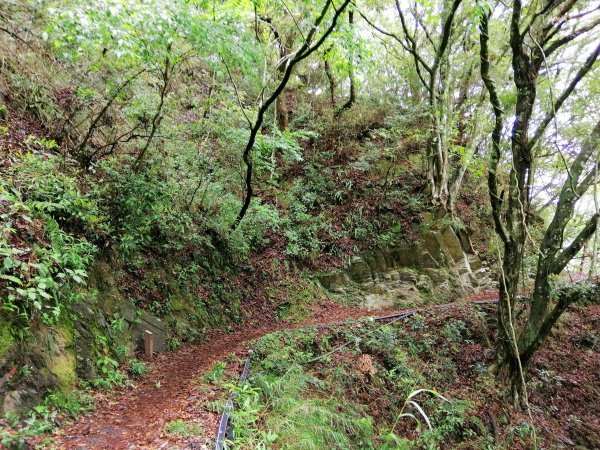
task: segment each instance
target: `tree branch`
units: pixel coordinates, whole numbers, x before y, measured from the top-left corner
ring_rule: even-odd
[[[281,1],[284,6],[284,7],[289,14],[293,21],[299,33],[304,41],[306,42],[306,39],[299,24],[296,19],[287,5],[284,0],[281,0]]]
[[[399,0],[395,1],[397,11],[400,18],[401,24],[405,37],[410,43],[410,49],[407,45],[405,47],[413,57],[415,61],[415,66],[418,73],[419,71],[418,64],[420,63],[427,72],[428,72],[430,80],[426,85],[424,79],[419,72],[419,77],[425,85],[426,88],[432,96],[431,89],[432,81],[434,77],[433,70],[425,61],[423,57],[417,52],[417,43],[414,37],[410,35],[401,6]]]
[[[108,100],[100,111],[91,123],[85,136],[81,143],[79,145],[77,151],[78,155],[82,154],[87,144],[98,124],[108,110],[123,90],[128,85],[139,76],[147,70],[144,68],[132,76],[128,78],[125,82],[118,87],[113,94]],[[89,164],[88,158],[84,158],[86,163]]]
[[[283,76],[272,93],[260,107],[258,111],[257,118],[250,130],[250,135],[243,153],[243,160],[246,166],[245,187],[246,192],[242,206],[238,215],[232,224],[230,229],[235,230],[245,215],[250,205],[253,194],[252,180],[253,166],[251,159],[251,154],[255,141],[264,119],[264,115],[270,106],[273,104],[284,89],[288,82],[295,65],[309,56],[318,49],[335,28],[339,17],[352,0],[344,0],[340,8],[336,9],[330,25],[312,47],[311,44],[314,36],[330,8],[333,4],[332,0],[327,0],[320,13],[306,37],[305,42],[289,61],[284,72]]]
[[[170,79],[175,63],[171,61],[170,53],[171,45],[169,44],[167,48],[167,53],[164,60],[164,69],[161,74],[162,76],[162,85],[159,94],[159,103],[151,122],[151,130],[144,146],[138,155],[133,165],[134,174],[138,172],[142,166],[144,158],[158,129],[163,118],[162,112],[169,89]]]
[[[334,118],[339,118],[343,112],[349,109],[354,105],[356,98],[356,86],[354,74],[354,66],[353,55],[354,54],[350,53],[349,60],[349,74],[350,88],[349,97],[347,101],[338,109],[334,113]],[[354,22],[354,17],[353,10],[349,8],[348,15],[348,23],[352,30]]]
[[[536,130],[528,145],[530,150],[535,146],[542,136],[549,123],[551,122],[561,107],[567,99],[573,92],[578,84],[591,69],[598,58],[600,54],[600,42],[591,55],[587,59],[584,64],[579,70],[573,79],[561,94],[556,100],[551,110],[545,116]]]
[[[554,41],[547,46],[544,50],[546,57],[550,55],[561,47],[565,45],[570,42],[576,38],[600,25],[600,17],[593,22],[587,26],[581,28],[577,30],[575,30],[571,33],[561,38]]]
[[[521,37],[524,38],[529,32],[531,28],[538,19],[546,14],[550,11],[556,6],[557,0],[549,0],[542,8],[541,10],[537,11],[532,15],[531,19],[524,28],[521,34]],[[574,3],[578,0],[569,0],[570,3]],[[553,25],[555,24],[550,24]]]
[[[492,13],[484,12],[483,11],[479,27],[480,31],[480,70],[482,79],[489,93],[490,98],[490,102],[493,108],[495,119],[495,123],[492,135],[492,147],[490,157],[490,164],[488,176],[488,187],[492,209],[495,228],[502,241],[506,243],[510,238],[501,218],[502,200],[498,193],[498,186],[497,171],[501,156],[501,150],[500,146],[503,126],[503,112],[495,84],[490,75],[490,70],[489,51],[488,47],[489,41],[489,19]]]
[[[252,126],[252,123],[245,111],[243,105],[237,86],[234,80],[228,65],[223,57],[221,57],[222,62],[225,67],[226,71],[234,89],[234,90],[238,104],[239,107],[247,122],[250,127]]]
[[[406,45],[399,36],[393,33],[387,31],[381,28],[376,25],[364,14],[359,10],[358,11],[360,16],[374,29],[380,33],[384,35],[392,38],[398,42],[407,52],[412,55],[415,60],[415,66],[417,74],[420,80],[426,89],[429,89],[429,84],[424,78],[420,68],[420,64],[431,75],[431,69],[428,65],[417,53],[413,53],[412,49]]]
[[[599,215],[597,212],[589,220],[584,227],[570,245],[558,254],[552,266],[552,273],[559,274],[566,266],[576,254],[580,251],[583,246],[591,237],[595,233],[598,221]]]
[[[463,0],[454,0],[452,4],[450,12],[443,25],[442,32],[442,37],[439,46],[437,50],[432,68],[430,80],[430,96],[434,96],[436,91],[434,85],[437,80],[437,73],[439,69],[446,51],[449,45],[455,14],[462,1]],[[400,0],[396,0],[397,4]]]

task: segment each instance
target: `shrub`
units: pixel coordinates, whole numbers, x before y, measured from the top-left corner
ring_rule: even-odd
[[[227,365],[225,362],[219,361],[214,364],[211,370],[207,372],[202,376],[201,380],[205,382],[213,383],[217,383],[221,381],[224,377],[225,371]]]
[[[77,288],[86,283],[88,268],[98,248],[86,236],[93,239],[106,232],[107,228],[95,202],[78,190],[75,178],[58,172],[56,158],[44,159],[36,155],[26,155],[15,164],[7,177],[0,179],[0,256],[0,277],[4,282],[0,288],[3,295],[1,308],[15,326],[15,331],[20,334],[32,320],[40,319],[48,324],[56,322],[73,301],[80,299],[82,295]]]

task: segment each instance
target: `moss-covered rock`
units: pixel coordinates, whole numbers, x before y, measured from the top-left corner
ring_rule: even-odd
[[[0,321],[0,361],[8,354],[10,350],[14,343],[14,340],[10,332],[10,324]]]
[[[49,362],[49,370],[59,379],[59,389],[66,390],[73,387],[77,378],[76,373],[76,361],[75,356],[72,350],[66,350],[51,358]]]

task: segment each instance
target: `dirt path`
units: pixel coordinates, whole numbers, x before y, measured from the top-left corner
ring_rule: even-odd
[[[282,323],[275,325],[243,329],[231,334],[213,333],[205,344],[184,346],[175,352],[157,356],[150,364],[150,371],[142,381],[127,389],[120,390],[98,400],[95,411],[81,418],[56,433],[54,444],[57,449],[149,449],[172,448],[205,449],[212,440],[217,423],[218,415],[207,408],[207,403],[220,399],[219,392],[199,386],[198,378],[212,368],[215,362],[226,359],[230,354],[244,355],[249,341],[274,331],[318,323],[328,323],[388,313],[392,311],[358,309],[329,304],[315,311],[311,319],[299,324]],[[170,435],[164,431],[165,424],[178,419],[196,423],[204,429],[203,438]],[[238,368],[234,363],[229,369],[234,371]]]
[[[385,315],[398,311],[392,310],[372,310],[346,307],[331,303],[315,309],[310,319],[298,324],[282,322],[275,325],[245,327],[233,333],[213,332],[206,343],[199,345],[186,345],[175,352],[156,356],[149,364],[150,370],[143,380],[130,388],[117,391],[97,400],[95,411],[79,419],[72,424],[57,431],[54,441],[55,449],[99,450],[112,449],[208,449],[212,443],[219,415],[208,407],[211,402],[223,403],[225,393],[206,383],[200,383],[199,378],[213,367],[215,363],[226,359],[232,354],[245,357],[251,341],[271,332],[314,324],[333,323],[377,315]],[[199,425],[203,431],[202,436],[175,436],[164,431],[165,424],[175,420],[181,420]],[[466,297],[466,301],[485,300],[494,297],[495,293],[488,292]],[[239,357],[236,364],[228,364],[228,369],[235,380],[240,368]]]

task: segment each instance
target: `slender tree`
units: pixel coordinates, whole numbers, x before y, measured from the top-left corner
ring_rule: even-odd
[[[271,105],[275,102],[286,86],[296,65],[308,57],[321,47],[328,37],[334,30],[340,16],[352,0],[345,0],[339,5],[335,5],[333,0],[327,0],[303,41],[303,43],[297,50],[290,52],[289,59],[279,62],[285,66],[285,70],[271,93],[259,106],[255,120],[250,125],[250,134],[243,152],[243,160],[246,166],[245,181],[245,194],[241,209],[231,226],[235,230],[244,217],[250,205],[253,194],[252,177],[253,173],[252,152],[257,136],[261,129],[265,114]],[[319,31],[322,27],[323,22],[331,11],[334,11],[329,24],[319,36]]]
[[[452,217],[456,217],[455,205],[468,164],[475,150],[472,135],[461,145],[470,153],[454,165],[451,156],[454,137],[461,132],[454,119],[461,114],[461,109],[469,96],[467,92],[473,85],[473,61],[469,60],[472,35],[469,24],[460,11],[463,0],[444,2],[439,18],[434,18],[439,34],[433,30],[424,13],[415,9],[411,10],[403,5],[399,0],[395,0],[395,7],[401,32],[396,33],[386,30],[369,18],[362,10],[360,15],[378,32],[394,40],[410,55],[416,74],[421,83],[428,106],[429,124],[425,158],[426,162],[428,184],[432,203],[449,212]],[[458,51],[461,47],[465,47],[464,58],[457,67],[452,67],[452,53]],[[411,27],[411,14],[413,23]]]
[[[581,26],[576,20],[582,13],[572,14],[576,10],[577,0],[551,0],[541,5],[539,10],[529,9],[529,13],[525,12],[521,0],[514,0],[510,13],[509,44],[512,54],[511,70],[514,82],[515,108],[509,144],[503,145],[504,123],[508,115],[504,109],[490,70],[490,11],[483,11],[480,26],[480,50],[481,76],[489,93],[489,98],[494,112],[495,124],[492,132],[488,184],[495,229],[503,244],[502,275],[500,280],[498,360],[498,376],[510,384],[512,397],[517,404],[523,401],[525,373],[533,357],[568,304],[566,297],[552,304],[549,276],[559,274],[593,234],[597,222],[595,214],[568,246],[563,241],[565,227],[573,215],[576,201],[592,184],[594,169],[589,169],[590,163],[597,164],[594,157],[599,130],[597,125],[589,139],[582,145],[578,154],[566,168],[567,176],[562,187],[554,215],[541,243],[537,247],[538,261],[531,307],[522,328],[518,329],[514,321],[516,296],[524,257],[532,208],[533,172],[536,166],[536,149],[550,124],[580,82],[592,68],[600,53],[600,44],[596,45],[579,67],[573,67],[574,75],[560,94],[553,100],[550,108],[537,118],[536,102],[542,68],[548,70],[547,60],[572,41],[593,29],[600,23],[600,19],[594,18]],[[500,173],[505,148],[509,148],[508,199],[499,193]]]
[[[354,49],[351,49],[348,58],[348,68],[349,90],[349,95],[347,101],[338,108],[334,110],[334,117],[339,118],[343,112],[349,110],[354,104],[356,100],[356,84],[354,70]],[[351,31],[352,31],[354,24],[354,12],[351,8],[348,11],[348,24]],[[331,79],[330,81],[330,87],[331,85]],[[333,94],[333,89],[331,91]],[[333,96],[332,99],[333,102]]]

